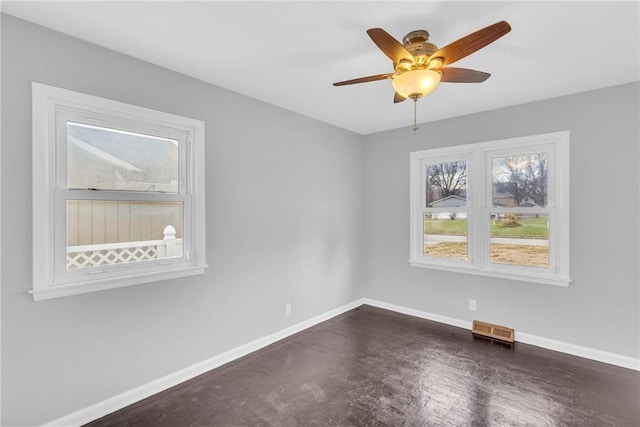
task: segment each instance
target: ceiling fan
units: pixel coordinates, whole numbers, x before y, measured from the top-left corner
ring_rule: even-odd
[[[416,122],[416,103],[419,98],[432,92],[440,82],[461,83],[481,83],[490,77],[490,73],[463,68],[447,66],[469,55],[493,42],[508,33],[511,29],[510,25],[505,21],[500,21],[470,34],[455,41],[440,49],[435,45],[429,42],[429,33],[424,30],[418,30],[408,33],[403,39],[403,43],[399,42],[380,27],[367,30],[368,34],[381,51],[392,60],[395,72],[391,73],[380,74],[333,83],[334,86],[341,86],[390,79],[395,92],[394,103],[401,102],[408,98],[414,100],[414,132],[418,129]]]

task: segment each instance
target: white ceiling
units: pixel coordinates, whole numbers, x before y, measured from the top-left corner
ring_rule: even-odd
[[[418,102],[418,121],[426,122],[640,80],[639,2],[635,1],[619,2],[504,2],[421,1],[417,2],[270,2],[212,2],[81,2],[2,2],[3,12],[299,113],[362,134],[412,125],[412,102],[393,104],[393,91],[389,80],[333,88],[332,82],[393,71],[391,61],[375,46],[366,33],[367,28],[382,27],[399,41],[408,31],[425,28],[431,35],[430,41],[441,47],[485,26],[504,19],[512,25],[512,31],[492,44],[457,62],[455,66],[475,69],[491,73],[491,78],[480,84],[441,84],[436,91]]]

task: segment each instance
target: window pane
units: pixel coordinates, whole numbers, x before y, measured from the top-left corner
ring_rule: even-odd
[[[68,187],[72,189],[91,189],[178,193],[178,174],[179,160],[178,141],[169,139],[72,122],[67,122],[68,145]]]
[[[66,208],[67,222],[67,270],[135,262],[172,257],[182,257],[183,247],[183,202],[152,202],[95,200],[68,200]]]
[[[453,161],[449,162],[427,164],[425,169],[426,179],[426,207],[455,207],[466,206],[467,176],[467,161]]]
[[[455,259],[467,259],[467,222],[466,213],[425,213],[423,221],[423,255],[428,256]]]
[[[524,207],[541,206],[547,206],[547,188],[548,183],[547,172],[547,153],[493,158],[492,164],[493,168],[493,207],[513,207],[520,206]]]
[[[544,214],[519,215],[513,214],[499,214],[493,213],[491,217],[490,259],[492,263],[516,265],[520,266],[549,268],[549,238],[548,215]]]

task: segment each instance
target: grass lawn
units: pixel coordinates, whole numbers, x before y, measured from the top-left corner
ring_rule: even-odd
[[[428,219],[424,218],[424,234],[456,235],[467,235],[467,223],[466,219],[458,219],[454,220],[446,219]]]
[[[547,216],[541,216],[537,218],[524,218],[516,220],[519,226],[511,227],[504,226],[502,220],[496,220],[491,223],[491,237],[519,238],[538,239],[548,239],[548,233],[547,224],[548,220]],[[460,219],[453,220],[447,219],[424,219],[424,234],[457,235],[466,235],[467,231],[467,221]]]

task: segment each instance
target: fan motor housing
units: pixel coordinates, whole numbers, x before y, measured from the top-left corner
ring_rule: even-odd
[[[407,34],[403,39],[403,44],[408,51],[415,57],[417,62],[426,62],[426,60],[438,50],[438,47],[428,41],[429,37],[429,33],[425,30],[416,30]]]

